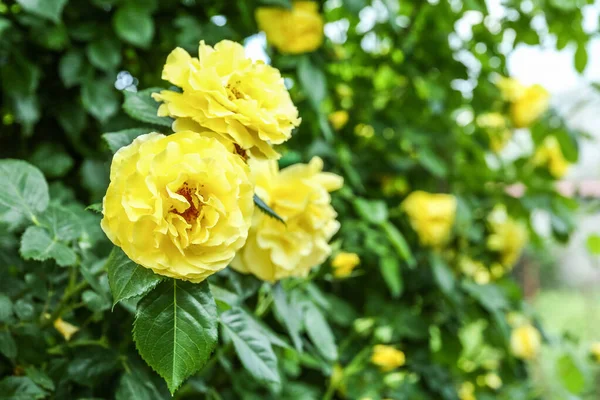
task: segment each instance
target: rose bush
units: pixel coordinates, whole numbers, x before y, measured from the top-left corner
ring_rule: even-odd
[[[590,343],[582,354],[571,340],[546,332],[524,301],[513,271],[526,244],[541,250],[547,243],[532,227],[533,213],[548,212],[552,237],[564,243],[573,231],[576,202],[555,192],[554,183],[577,158],[579,133],[568,130],[549,105],[547,91],[506,78],[506,48],[540,42],[545,33],[532,28],[532,19],[543,20],[559,47],[576,47],[574,65],[581,71],[586,67],[588,34],[582,27],[582,9],[564,2],[503,2],[505,14],[490,13],[485,1],[421,2],[347,0],[320,2],[261,1],[47,0],[43,2],[0,1],[0,85],[1,91],[0,240],[0,397],[23,399],[57,398],[178,399],[461,399],[595,398],[591,365],[598,352]],[[533,151],[506,158],[503,152],[517,128],[531,139]],[[535,381],[540,366],[552,372],[552,383]],[[455,30],[470,20],[468,36]],[[520,196],[513,196],[515,186],[524,188]]]

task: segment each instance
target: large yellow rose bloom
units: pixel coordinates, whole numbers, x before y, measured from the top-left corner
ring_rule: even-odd
[[[499,253],[501,263],[507,268],[512,268],[519,258],[523,249],[527,243],[528,239],[528,233],[526,227],[521,223],[511,218],[507,215],[506,209],[502,206],[496,206],[492,212],[488,217],[488,221],[490,225],[491,233],[487,240],[487,247],[493,251]]]
[[[534,164],[539,165],[546,166],[552,176],[558,179],[562,178],[567,172],[570,164],[564,157],[558,140],[553,136],[547,136],[545,139],[541,147],[535,152],[533,160]]]
[[[324,24],[323,19],[318,10],[318,3],[311,1],[294,1],[291,10],[281,7],[261,7],[257,9],[255,17],[260,30],[264,31],[267,37],[267,41],[283,53],[295,54],[311,52],[317,49],[322,45],[323,39],[323,28]]]
[[[243,273],[250,273],[265,281],[276,281],[289,277],[302,277],[307,275],[312,268],[324,262],[331,252],[329,241],[338,230],[341,224],[335,219],[337,215],[330,203],[331,199],[329,192],[339,189],[343,183],[342,178],[334,174],[322,172],[323,163],[320,158],[314,157],[309,164],[296,164],[279,171],[276,161],[261,161],[250,159],[249,164],[256,183],[256,193],[263,200],[284,220],[285,224],[259,211],[255,212],[247,242],[231,264],[233,268]]]
[[[385,345],[374,345],[373,352],[371,358],[371,362],[376,365],[384,372],[388,372],[393,370],[399,367],[404,365],[406,360],[405,355],[403,352],[391,346]]]
[[[298,112],[291,99],[278,70],[260,61],[254,62],[246,57],[242,46],[235,42],[224,40],[211,47],[200,41],[199,58],[193,58],[183,49],[177,48],[171,52],[163,69],[162,78],[181,88],[183,93],[167,90],[152,95],[154,99],[164,103],[159,107],[158,115],[173,117],[177,119],[173,126],[174,131],[191,129],[198,132],[201,126],[210,129],[238,145],[240,153],[249,152],[252,156],[260,158],[279,158],[278,154],[271,146],[283,143],[291,137],[292,131],[300,122]]]
[[[248,167],[240,157],[230,151],[217,139],[189,131],[166,136],[156,133],[139,136],[131,145],[121,148],[114,156],[110,173],[110,183],[103,202],[102,228],[110,240],[124,251],[131,260],[161,275],[195,282],[199,282],[227,266],[237,252],[245,244],[253,213],[253,190]]]
[[[510,343],[512,352],[515,357],[527,360],[530,360],[536,357],[539,351],[541,344],[541,335],[536,328],[529,324],[525,324],[517,328],[512,331]]]
[[[444,244],[449,237],[455,218],[457,204],[454,196],[447,194],[433,194],[422,191],[413,191],[403,202],[401,207],[408,216],[410,221],[411,225],[419,237],[421,244],[427,246],[438,247]]]
[[[547,90],[540,85],[525,86],[513,79],[509,78],[501,78],[497,83],[505,99],[511,103],[510,108],[511,116],[514,126],[518,128],[528,127],[534,122],[548,109],[549,105],[550,95]]]

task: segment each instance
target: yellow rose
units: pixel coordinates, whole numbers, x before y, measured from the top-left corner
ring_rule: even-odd
[[[511,350],[514,356],[523,359],[529,360],[535,358],[539,351],[541,344],[541,336],[538,330],[530,324],[525,324],[512,330],[510,342]]]
[[[476,120],[477,125],[486,131],[490,138],[490,143],[491,149],[495,152],[501,151],[512,137],[512,132],[507,126],[505,117],[501,114],[496,112],[490,112],[479,115]]]
[[[488,221],[490,225],[491,233],[487,240],[487,247],[491,250],[499,253],[501,263],[508,268],[512,268],[519,258],[523,249],[528,241],[528,233],[526,227],[521,223],[514,220],[508,216],[504,206],[497,205],[488,217]]]
[[[371,358],[371,362],[380,368],[380,370],[384,372],[388,372],[393,370],[404,365],[406,361],[405,354],[401,351],[391,346],[385,345],[374,345],[373,352]]]
[[[458,391],[458,396],[460,400],[476,400],[475,391],[475,387],[473,383],[469,382],[463,382],[460,387]]]
[[[596,342],[592,344],[591,347],[590,351],[592,355],[597,363],[600,363],[600,342]]]
[[[557,139],[553,136],[547,136],[545,139],[541,147],[535,152],[533,160],[534,164],[547,167],[551,175],[558,179],[562,178],[566,173],[569,167],[569,162],[564,157]]]
[[[408,216],[411,224],[423,245],[428,246],[437,247],[442,245],[448,240],[450,232],[454,222],[457,204],[454,196],[446,194],[433,194],[421,191],[414,191],[404,200],[401,206]]]
[[[173,125],[175,131],[187,130],[200,131],[200,126],[210,129],[236,144],[240,153],[249,152],[252,156],[260,158],[278,158],[279,154],[270,146],[283,143],[291,137],[292,130],[300,123],[298,112],[291,99],[278,70],[259,61],[254,62],[246,57],[242,46],[235,42],[224,40],[211,47],[200,41],[199,58],[192,58],[185,50],[178,48],[171,52],[163,69],[162,78],[181,88],[183,93],[167,90],[152,95],[154,99],[163,103],[158,110],[158,116],[170,116],[177,119]]]
[[[124,251],[131,260],[162,275],[194,282],[199,282],[226,267],[246,241],[254,207],[252,186],[248,167],[241,158],[227,150],[225,146],[213,137],[207,137],[195,132],[185,131],[166,136],[156,133],[139,136],[131,145],[122,148],[115,154],[111,167],[109,186],[103,202],[102,228],[110,240]]]
[[[358,255],[354,253],[341,252],[336,255],[331,264],[333,268],[333,275],[338,278],[344,278],[349,276],[355,268],[360,263],[360,259]]]
[[[323,28],[324,24],[323,19],[318,10],[318,3],[311,1],[294,1],[291,10],[281,7],[262,7],[258,8],[255,15],[259,29],[265,32],[267,41],[283,53],[297,54],[302,53],[311,52],[317,49],[322,45],[323,39]]]
[[[72,336],[80,330],[80,328],[65,321],[61,318],[57,318],[53,324],[54,328],[63,336],[66,341],[70,340]]]
[[[329,115],[329,120],[331,124],[335,130],[339,130],[343,128],[347,123],[349,118],[348,112],[344,110],[340,110],[334,112]]]
[[[510,78],[501,78],[497,83],[505,99],[511,103],[510,110],[513,123],[515,127],[520,128],[527,127],[537,120],[549,107],[550,94],[540,85],[534,85],[527,87],[515,80]]]
[[[314,157],[309,164],[296,164],[279,171],[276,161],[263,161],[250,159],[249,164],[256,183],[256,194],[284,220],[285,224],[258,211],[255,213],[246,245],[238,253],[231,266],[242,273],[250,273],[265,281],[275,281],[289,277],[305,277],[312,268],[324,262],[331,252],[328,242],[341,226],[336,219],[337,214],[331,205],[331,198],[329,192],[339,189],[343,184],[342,178],[334,174],[322,172],[323,163],[320,158]]]

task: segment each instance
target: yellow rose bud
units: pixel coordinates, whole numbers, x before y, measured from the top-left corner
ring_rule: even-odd
[[[596,342],[592,344],[590,350],[591,355],[592,355],[597,363],[600,363],[600,342]]]
[[[545,139],[541,147],[535,152],[533,160],[534,164],[547,167],[551,175],[558,179],[562,178],[567,172],[570,164],[564,157],[557,139],[553,136],[547,136]]]
[[[475,391],[475,387],[473,383],[469,382],[466,382],[462,383],[458,391],[458,396],[460,400],[476,400]]]
[[[348,112],[344,110],[341,110],[334,112],[329,115],[329,120],[331,124],[335,130],[339,130],[343,128],[347,123],[349,118]]]
[[[527,87],[515,80],[510,78],[501,78],[497,83],[505,99],[511,103],[510,110],[513,123],[516,128],[522,128],[530,126],[534,122],[547,110],[549,105],[550,95],[541,85],[534,85]]]
[[[373,349],[373,353],[371,358],[371,362],[380,368],[380,370],[384,372],[388,372],[393,370],[404,365],[406,360],[405,355],[402,351],[398,350],[391,346],[385,345],[375,345]]]
[[[283,53],[297,54],[302,53],[311,52],[317,49],[322,45],[323,39],[323,28],[324,24],[322,16],[319,14],[318,3],[311,1],[293,1],[291,10],[281,7],[261,7],[257,9],[255,16],[259,29],[265,32],[267,41]]]
[[[131,260],[162,275],[199,283],[209,276],[226,267],[246,241],[254,207],[252,186],[248,167],[240,157],[232,153],[217,139],[189,131],[185,131],[166,136],[156,133],[139,136],[131,144],[120,149],[114,156],[110,173],[110,184],[103,201],[103,211],[102,228],[110,240],[124,251]]]
[[[501,114],[496,112],[491,112],[479,115],[476,120],[477,125],[486,131],[490,138],[491,149],[495,152],[501,151],[512,137],[512,131],[507,126],[505,117]]]
[[[162,78],[181,88],[183,93],[167,90],[152,94],[155,100],[161,102],[158,112],[158,116],[169,116],[177,119],[173,126],[174,131],[187,130],[200,131],[202,126],[212,130],[238,146],[240,153],[249,152],[252,156],[260,158],[278,158],[279,154],[270,146],[286,142],[291,136],[292,130],[301,123],[298,112],[291,99],[278,70],[260,61],[254,62],[245,56],[244,48],[240,44],[230,41],[224,40],[211,47],[200,41],[199,58],[193,58],[184,50],[180,48],[174,49],[168,57],[162,73]]]
[[[503,384],[502,380],[498,374],[491,372],[487,374],[486,373],[484,380],[485,384],[490,388],[494,390],[498,390],[502,385]]]
[[[414,191],[403,202],[401,207],[408,216],[412,227],[419,237],[421,243],[425,246],[438,247],[446,243],[449,237],[455,218],[457,204],[454,196],[447,194],[433,194],[422,191]]]
[[[331,205],[331,198],[329,192],[339,189],[343,184],[343,180],[340,176],[330,173],[322,172],[324,162],[316,156],[309,164],[295,164],[279,171],[276,161],[263,161],[250,159],[249,164],[256,183],[256,193],[268,206],[284,220],[285,224],[258,211],[255,214],[246,245],[237,255],[230,266],[242,273],[250,273],[265,281],[276,281],[289,277],[305,277],[312,268],[324,262],[331,253],[331,248],[328,242],[341,226],[336,220],[337,214]]]
[[[341,252],[336,255],[331,264],[333,268],[333,275],[337,278],[344,278],[349,276],[355,268],[360,263],[360,259],[358,255],[354,253]]]
[[[526,227],[521,223],[514,220],[507,215],[506,208],[502,205],[497,205],[493,210],[488,217],[491,233],[487,240],[487,248],[500,254],[500,261],[505,267],[510,268],[514,265],[519,258],[523,249],[528,241],[528,233]]]
[[[72,336],[80,330],[77,326],[71,324],[65,321],[61,318],[57,318],[53,324],[54,328],[64,337],[66,341],[70,340]]]
[[[514,356],[523,359],[529,360],[535,358],[539,351],[541,344],[541,336],[538,330],[530,324],[526,324],[516,328],[512,331],[510,343],[511,343],[511,350]]]

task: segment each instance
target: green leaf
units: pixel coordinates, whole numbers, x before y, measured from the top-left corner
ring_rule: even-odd
[[[303,55],[300,60],[297,68],[298,78],[314,110],[320,112],[322,102],[325,100],[327,93],[327,83],[325,74],[319,67],[314,64],[308,55]]]
[[[443,259],[437,254],[432,253],[430,257],[430,261],[433,275],[437,283],[440,288],[445,294],[450,295],[454,289],[455,283],[455,279],[453,274],[449,267]]]
[[[0,354],[2,354],[9,359],[14,360],[17,354],[17,346],[11,334],[8,330],[0,330]]]
[[[11,300],[7,295],[0,293],[0,323],[5,323],[9,322],[12,318],[13,310],[13,304]]]
[[[162,282],[139,302],[133,333],[137,348],[142,358],[163,378],[172,394],[187,378],[201,369],[207,362],[217,342],[217,315],[216,306],[206,281],[198,284],[170,279]]]
[[[571,354],[565,354],[559,358],[556,365],[558,375],[564,387],[570,392],[574,394],[580,394],[585,389],[586,383],[586,379],[584,373],[579,364]]]
[[[302,351],[302,341],[300,335],[302,327],[301,318],[301,313],[288,302],[287,296],[282,286],[279,283],[273,286],[273,294],[274,307],[277,314],[289,333],[296,349],[300,352]]]
[[[106,122],[111,117],[117,113],[119,105],[118,95],[111,82],[106,79],[101,79],[99,80],[89,80],[84,83],[81,88],[81,96],[83,104],[86,110],[102,123]]]
[[[71,50],[61,58],[58,71],[61,79],[66,88],[70,88],[79,83],[81,83],[84,76],[85,63],[83,54],[79,51],[75,50]]]
[[[338,352],[334,336],[329,325],[320,310],[313,303],[307,303],[304,310],[303,319],[304,325],[311,342],[314,344],[321,355],[330,361],[335,361],[338,357]]]
[[[395,225],[388,221],[380,225],[383,229],[388,239],[400,257],[407,262],[408,266],[412,268],[416,267],[416,261],[409,246],[404,237],[396,227]]]
[[[102,135],[103,139],[107,142],[109,149],[115,154],[120,148],[131,144],[134,139],[140,135],[150,133],[150,130],[145,128],[133,128],[131,129],[126,129],[121,131],[115,132],[106,133]]]
[[[3,34],[5,30],[9,29],[12,25],[11,21],[5,18],[0,17],[0,35],[2,35]]]
[[[254,195],[254,202],[258,209],[267,215],[285,224],[285,222],[282,217],[281,217],[276,213],[259,197],[255,194]]]
[[[290,9],[292,8],[292,1],[290,0],[260,0],[260,3],[263,4],[275,6]]]
[[[61,18],[62,11],[66,4],[68,0],[16,0],[22,6],[24,10],[30,13],[38,16],[42,18],[48,19],[56,23],[60,22]]]
[[[39,217],[39,224],[47,229],[53,239],[67,242],[78,238],[81,236],[83,229],[78,216],[68,209],[57,204],[51,204],[45,212]]]
[[[584,72],[588,61],[588,55],[585,42],[580,42],[577,47],[576,51],[574,55],[574,64],[576,69],[580,74]]]
[[[115,395],[115,400],[146,400],[152,397],[151,396],[143,381],[136,378],[133,374],[129,373],[124,373],[121,377]]]
[[[228,335],[232,340],[237,354],[245,368],[252,376],[262,382],[271,382],[279,384],[280,380],[276,357],[268,339],[256,326],[246,313],[239,308],[235,307],[227,311],[221,315],[221,321],[224,328]]]
[[[418,152],[418,159],[422,166],[426,169],[432,174],[437,177],[445,177],[447,174],[447,169],[442,159],[441,159],[433,153],[429,147],[421,147]]]
[[[164,90],[160,88],[151,88],[136,92],[124,91],[125,99],[123,106],[123,110],[131,117],[139,121],[170,128],[172,124],[173,120],[167,117],[158,117],[157,112],[159,105],[151,96],[150,94]]]
[[[108,36],[103,36],[88,44],[86,51],[87,56],[91,64],[100,69],[106,71],[112,71],[116,69],[121,62],[121,46],[119,41]]]
[[[157,286],[162,279],[160,275],[155,274],[152,270],[141,266],[131,261],[123,251],[119,247],[114,247],[106,263],[106,267],[108,274],[109,283],[113,297],[113,306],[121,301],[132,297],[144,295]]]
[[[61,266],[68,266],[73,265],[77,262],[77,257],[74,251],[63,243],[51,238],[48,232],[43,228],[36,226],[30,226],[25,232],[21,239],[20,254],[25,259],[33,259],[37,261],[44,261],[52,258]]]
[[[34,383],[29,377],[19,376],[10,376],[0,380],[0,400],[29,400],[42,399],[47,396],[44,390]]]
[[[125,5],[124,7],[120,7],[114,15],[113,20],[113,25],[116,33],[122,40],[138,47],[147,48],[150,44],[154,35],[154,22],[151,15],[144,10],[133,6]]]
[[[74,165],[74,160],[64,149],[61,145],[48,142],[40,144],[32,154],[30,159],[31,163],[38,167],[48,178],[59,178],[64,176]]]
[[[600,255],[600,235],[596,234],[590,234],[586,240],[586,247],[589,253],[596,256]]]
[[[380,264],[380,269],[383,277],[391,293],[392,297],[396,298],[400,296],[403,290],[403,283],[399,262],[395,256],[389,255],[381,259]]]
[[[388,219],[388,211],[386,203],[382,200],[367,200],[363,198],[356,198],[353,202],[354,207],[356,211],[362,219],[370,223],[375,224],[381,224]]]
[[[48,186],[42,173],[35,167],[24,161],[18,160],[7,159],[5,160],[0,160],[0,193],[0,222],[4,222],[13,227],[17,226],[25,219],[32,220],[47,208],[49,201]]]
[[[464,281],[463,284],[463,288],[484,307],[491,312],[508,309],[510,305],[506,297],[498,286],[494,285],[480,285],[472,282]]]
[[[92,211],[96,213],[102,214],[103,210],[103,204],[101,203],[95,203],[87,206],[85,209],[86,210]]]
[[[39,369],[34,366],[29,366],[25,368],[26,376],[30,378],[36,384],[44,389],[51,391],[55,391],[55,386],[52,380],[44,371]]]

